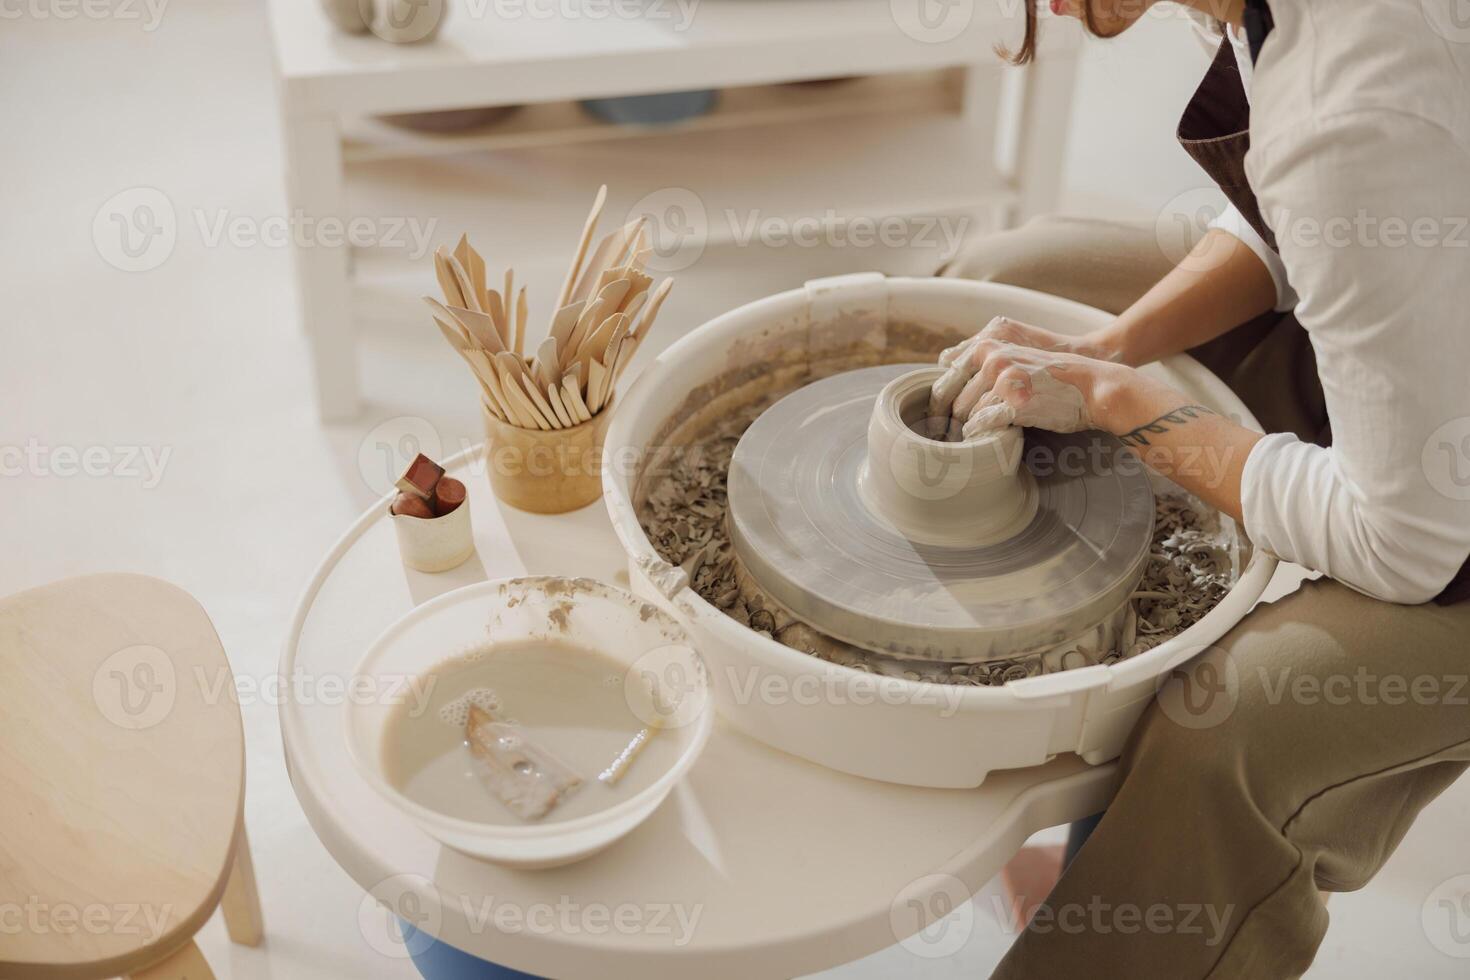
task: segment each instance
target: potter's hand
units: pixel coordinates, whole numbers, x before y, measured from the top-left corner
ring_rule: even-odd
[[[937,418],[949,417],[951,406],[960,391],[977,369],[968,367],[976,352],[976,345],[986,341],[1014,345],[1038,350],[1073,354],[1104,360],[1117,360],[1116,354],[1094,336],[1068,336],[1003,317],[995,317],[974,337],[942,352],[938,364],[950,370],[935,384],[931,398],[929,416]]]
[[[964,382],[948,407],[948,414],[963,424],[965,437],[1015,424],[1068,433],[1107,425],[1106,408],[1111,399],[1098,397],[1098,393],[1133,387],[1143,376],[1123,365],[1071,353],[1040,350],[979,338],[951,365],[945,377],[961,377]]]
[[[1013,424],[1064,432],[1097,429],[1115,436],[1150,467],[1239,521],[1242,517],[1242,475],[1246,460],[1260,435],[1218,415],[1167,384],[1125,364],[1059,351],[1045,351],[978,338],[949,367],[962,373],[965,380],[949,406],[954,419],[961,421],[965,438]],[[1218,464],[1201,468],[1200,458],[1216,460]]]
[[[1066,433],[1094,428],[1088,393],[1092,390],[1094,369],[1100,362],[1074,354],[1043,351],[1004,344],[977,348],[978,367],[953,402],[953,417],[963,422],[963,433],[966,438],[1014,424]]]

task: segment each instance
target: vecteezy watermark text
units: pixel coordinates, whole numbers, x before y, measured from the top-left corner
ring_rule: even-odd
[[[704,911],[703,903],[657,902],[584,902],[567,895],[542,901],[520,902],[489,895],[450,894],[422,875],[407,873],[384,879],[366,893],[360,903],[357,916],[360,931],[370,947],[388,958],[403,958],[421,951],[440,932],[446,916],[457,913],[470,935],[596,936],[611,935],[650,937],[665,946],[679,950],[693,941]]]
[[[876,215],[844,212],[829,207],[819,213],[791,216],[764,212],[759,209],[709,209],[700,193],[685,187],[665,187],[641,197],[628,211],[627,220],[644,219],[652,251],[647,268],[660,273],[676,272],[695,264],[711,242],[727,242],[736,247],[854,249],[928,249],[938,258],[953,256],[968,230],[970,219],[965,215]]]
[[[194,207],[184,212],[191,220],[182,225],[193,230],[204,248],[374,248],[401,252],[412,261],[426,256],[439,219],[399,215],[311,215],[301,209],[275,214],[244,214],[225,208]],[[93,217],[93,241],[99,255],[114,268],[131,272],[151,271],[163,265],[175,251],[180,234],[179,214],[171,199],[157,188],[138,186],[121,191],[104,202]]]
[[[143,489],[153,489],[160,483],[172,454],[172,447],[132,445],[48,445],[33,437],[21,444],[0,444],[0,477],[30,477],[67,479],[79,477],[138,480]]]
[[[412,718],[427,711],[438,679],[436,674],[393,674],[311,673],[297,666],[290,674],[270,673],[258,676],[196,666],[190,671],[180,671],[167,651],[150,645],[137,645],[117,650],[100,664],[93,675],[93,700],[99,712],[112,723],[126,730],[145,730],[166,721],[181,698],[214,706],[229,700],[240,706],[262,704],[278,707],[287,702],[303,706],[378,705],[402,706]]]
[[[1208,646],[1199,656],[1159,679],[1157,700],[1162,713],[1176,724],[1189,729],[1210,729],[1229,721],[1238,705],[1247,701],[1261,710],[1273,710],[1283,705],[1312,708],[1349,706],[1422,708],[1427,707],[1470,708],[1470,673],[1418,673],[1379,672],[1364,664],[1348,670],[1312,674],[1286,665],[1242,666],[1228,649]],[[1247,690],[1256,692],[1247,700],[1242,692]]]
[[[994,913],[1002,928],[1014,934],[1024,930],[1038,934],[1095,935],[1121,934],[1188,935],[1199,936],[1206,947],[1214,948],[1224,940],[1235,910],[1235,905],[1216,906],[1208,903],[1155,903],[1145,906],[1129,903],[1111,903],[1095,895],[1084,903],[1043,904],[1036,908],[1029,921],[1023,920],[1021,903],[996,895],[992,900]]]
[[[849,705],[913,705],[936,708],[939,717],[948,718],[958,713],[966,688],[944,684],[916,684],[903,678],[853,671],[788,676],[757,668],[743,669],[728,665],[724,670],[724,686],[735,703],[742,705],[784,706]]]
[[[498,21],[534,20],[563,22],[580,20],[601,21],[612,19],[667,24],[676,32],[684,32],[692,24],[701,0],[464,0],[461,12],[472,18],[494,17]]]
[[[144,32],[153,32],[160,24],[170,0],[0,0],[0,20],[19,20],[23,19],[65,21],[83,20],[100,21],[138,21]]]
[[[88,903],[49,902],[36,895],[29,895],[24,901],[0,903],[0,936],[32,935],[139,936],[151,941],[161,936],[168,925],[173,907],[167,904],[157,905],[130,902]]]
[[[460,897],[461,909],[472,932],[478,934],[492,928],[499,933],[542,935],[609,935],[665,937],[674,948],[686,947],[692,939],[703,913],[703,904],[622,902],[615,904],[579,902],[563,894],[553,902],[516,903],[487,896],[479,898]]]
[[[298,209],[287,214],[266,216],[235,214],[226,209],[197,209],[192,212],[202,243],[211,249],[226,244],[238,248],[262,246],[270,248],[296,247],[300,248],[352,246],[358,248],[378,247],[404,250],[408,258],[418,260],[428,253],[430,240],[437,225],[437,217],[422,221],[413,217],[395,216],[313,217]]]

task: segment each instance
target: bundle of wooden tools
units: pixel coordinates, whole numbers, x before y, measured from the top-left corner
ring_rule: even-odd
[[[502,422],[525,429],[550,430],[569,428],[589,421],[611,403],[615,384],[648,332],[674,281],[668,278],[650,292],[654,279],[643,271],[649,254],[647,218],[637,218],[603,238],[588,258],[588,250],[608,194],[605,184],[598,192],[562,288],[546,336],[533,347],[533,357],[525,358],[528,306],[525,287],[516,294],[513,269],[506,269],[503,293],[487,285],[485,260],[462,236],[452,254],[439,247],[433,258],[444,302],[425,296],[439,330],[470,366],[481,386],[484,409]]]

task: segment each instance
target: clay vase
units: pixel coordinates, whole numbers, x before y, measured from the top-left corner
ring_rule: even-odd
[[[373,33],[384,40],[400,44],[412,44],[430,41],[437,35],[442,26],[447,11],[446,0],[376,0],[374,16],[369,25]]]
[[[943,369],[925,368],[903,375],[886,385],[876,401],[867,432],[868,459],[859,479],[859,494],[866,507],[908,539],[924,544],[969,547],[1003,541],[1025,528],[1037,511],[1038,497],[1034,479],[1022,464],[1024,441],[1022,430],[1014,426],[970,439],[951,442],[929,437],[928,432],[944,437],[945,421],[925,419],[930,391]]]
[[[321,7],[326,16],[338,29],[351,34],[367,33],[372,15],[372,6],[370,0],[320,0]]]
[[[411,44],[430,40],[438,34],[447,12],[446,0],[319,0],[325,15],[339,29],[350,34],[361,34],[370,31],[382,39],[395,43]]]

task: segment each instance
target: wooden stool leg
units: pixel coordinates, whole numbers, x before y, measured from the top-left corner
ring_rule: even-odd
[[[221,908],[230,939],[235,943],[252,947],[260,944],[263,934],[263,922],[259,897],[248,840],[241,825],[232,868],[221,902]]]
[[[196,944],[191,940],[165,960],[128,975],[128,980],[214,980],[214,974]]]

